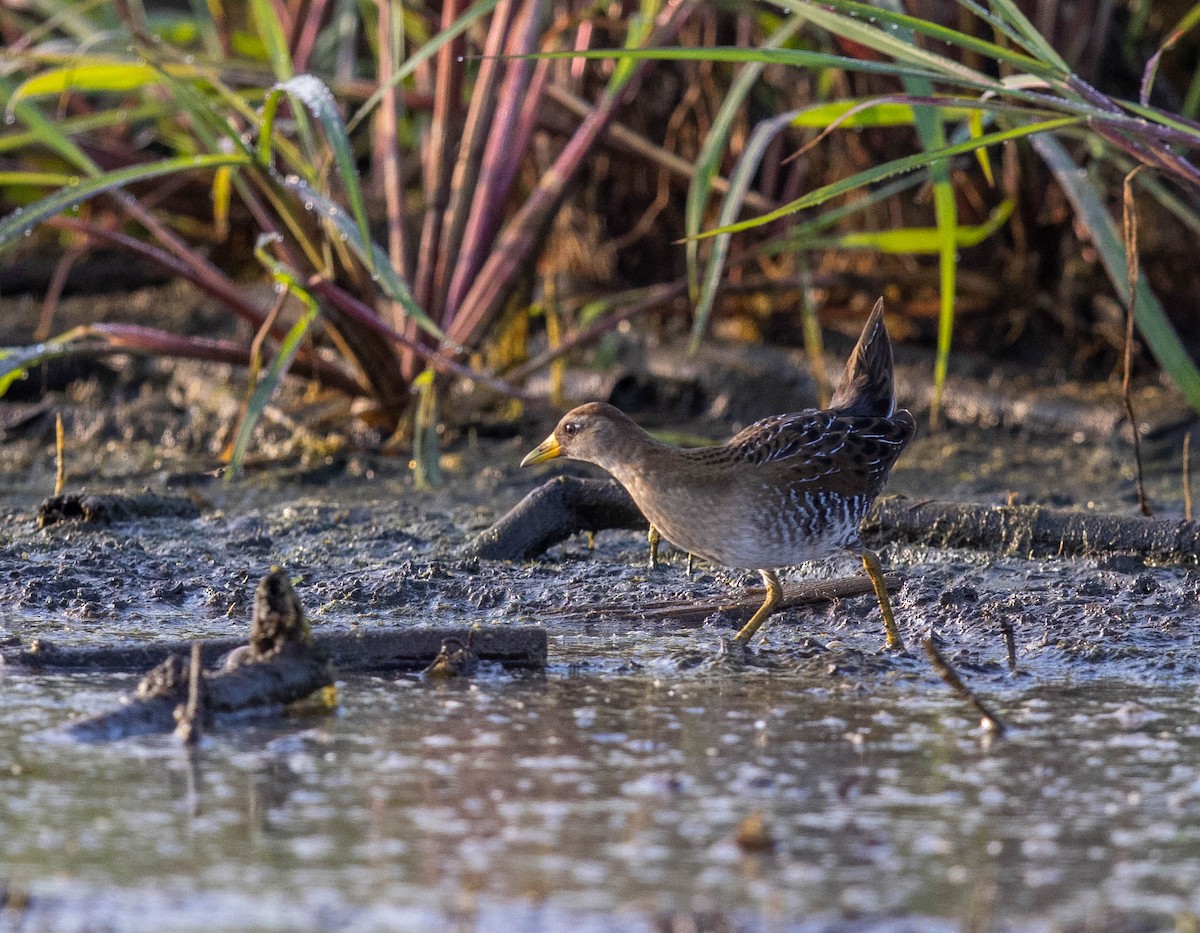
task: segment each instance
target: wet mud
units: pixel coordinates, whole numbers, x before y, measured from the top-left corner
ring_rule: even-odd
[[[879,606],[868,590],[779,611],[745,660],[719,654],[754,602],[757,577],[698,564],[663,546],[664,565],[651,571],[644,529],[571,536],[532,561],[491,561],[470,553],[471,541],[561,467],[518,472],[519,457],[550,428],[555,412],[531,413],[504,432],[448,431],[443,452],[444,488],[418,492],[405,462],[345,445],[331,450],[298,441],[282,420],[262,427],[262,446],[286,458],[226,485],[203,432],[221,417],[128,396],[103,414],[77,401],[68,420],[96,426],[89,442],[68,450],[68,494],[151,492],[188,499],[196,513],[139,515],[132,521],[39,524],[38,507],[54,486],[53,429],[43,414],[15,418],[0,458],[0,639],[13,647],[39,637],[67,649],[238,636],[247,622],[254,581],[276,564],[294,581],[318,638],[404,626],[544,626],[549,638],[548,667],[529,674],[484,664],[464,678],[344,675],[337,717],[254,726],[202,743],[197,759],[173,741],[140,739],[90,751],[27,739],[132,689],[129,676],[0,671],[0,823],[8,862],[0,872],[0,922],[73,929],[80,918],[120,927],[133,915],[202,917],[208,928],[482,929],[1147,930],[1200,914],[1194,853],[1200,834],[1197,693],[1200,659],[1200,573],[1191,561],[1109,547],[1079,553],[876,538],[910,654],[885,652]],[[1014,420],[1029,399],[966,408],[946,431],[921,434],[895,468],[889,494],[996,506],[1025,505],[1135,515],[1131,447],[1112,390],[1102,386],[1042,405],[1028,426]],[[1162,403],[1144,427],[1151,500],[1169,522],[1183,517],[1179,446],[1190,421]],[[1011,730],[991,737],[916,648],[926,637]],[[791,570],[784,583],[822,583],[861,574],[852,557]],[[699,435],[743,424],[710,394],[698,417],[677,426]],[[738,845],[739,827],[756,812],[769,847]],[[659,609],[699,605],[706,611],[675,615]]]

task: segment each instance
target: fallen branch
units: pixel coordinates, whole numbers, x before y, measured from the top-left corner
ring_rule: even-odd
[[[333,683],[332,667],[322,652],[314,648],[307,618],[283,570],[275,567],[256,587],[250,641],[232,653],[221,670],[201,673],[198,681],[191,662],[179,654],[172,654],[143,677],[133,698],[118,708],[66,726],[67,735],[82,741],[113,740],[133,735],[173,731],[180,722],[185,736],[210,726],[219,716],[247,711],[276,711]],[[197,647],[190,652],[193,661],[201,655]]]
[[[646,602],[642,601],[608,602],[568,609],[556,615],[556,620],[573,622],[614,615],[682,625],[700,625],[712,614],[719,611],[748,617],[762,605],[763,589],[748,589],[744,595],[704,600]],[[867,576],[860,576],[800,583],[785,584],[783,597],[777,608],[784,609],[822,604],[837,599],[854,597],[874,592]],[[888,573],[884,578],[889,590],[901,586],[901,577]]]
[[[554,545],[578,533],[612,529],[647,529],[648,523],[627,492],[616,481],[559,476],[534,490],[491,527],[479,535],[468,548],[469,553],[482,559],[519,561],[532,559]]]
[[[1200,524],[1172,519],[1076,511],[1040,506],[995,506],[934,500],[914,501],[896,496],[879,500],[873,513],[864,524],[864,529],[886,539],[997,551],[1009,555],[1089,555],[1115,552],[1132,553],[1159,561],[1194,563],[1200,558]]]
[[[442,625],[438,626],[396,626],[361,632],[314,633],[313,648],[326,656],[341,672],[418,671],[431,664],[447,642],[470,642],[479,659],[512,667],[544,667],[547,659],[547,633],[542,627],[523,625],[500,625],[480,627]],[[162,662],[172,655],[188,653],[190,641],[156,641],[144,644],[71,648],[57,646],[44,639],[36,639],[25,645],[0,646],[0,664],[34,669],[108,671],[139,671]],[[246,644],[238,638],[217,638],[204,640],[200,646],[202,663],[209,667]]]

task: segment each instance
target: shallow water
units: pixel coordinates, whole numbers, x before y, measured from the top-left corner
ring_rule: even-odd
[[[1016,729],[991,742],[943,689],[863,689],[858,681],[814,683],[795,673],[711,670],[630,676],[583,673],[596,650],[556,646],[555,663],[543,676],[487,671],[473,682],[430,685],[416,679],[350,678],[340,684],[340,714],[225,731],[207,738],[194,759],[167,738],[89,746],[53,741],[40,731],[132,687],[132,678],[3,673],[6,714],[0,718],[0,828],[9,907],[0,911],[0,929],[184,929],[627,930],[990,929],[1163,928],[1200,911],[1200,693],[1192,686],[1167,687],[1149,696],[1129,684],[1103,682],[1001,689],[992,697]],[[776,847],[766,855],[743,851],[734,840],[739,823],[760,810]]]

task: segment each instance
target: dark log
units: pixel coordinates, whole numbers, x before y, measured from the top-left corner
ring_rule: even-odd
[[[614,529],[648,529],[648,523],[627,492],[616,481],[559,476],[532,491],[490,528],[480,534],[467,549],[470,555],[492,560],[530,560],[556,544],[578,533]]]

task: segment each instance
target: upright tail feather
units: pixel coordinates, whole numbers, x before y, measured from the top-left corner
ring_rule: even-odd
[[[859,339],[850,356],[829,406],[840,415],[889,417],[895,408],[892,347],[883,319],[883,299],[880,298],[875,305]]]

